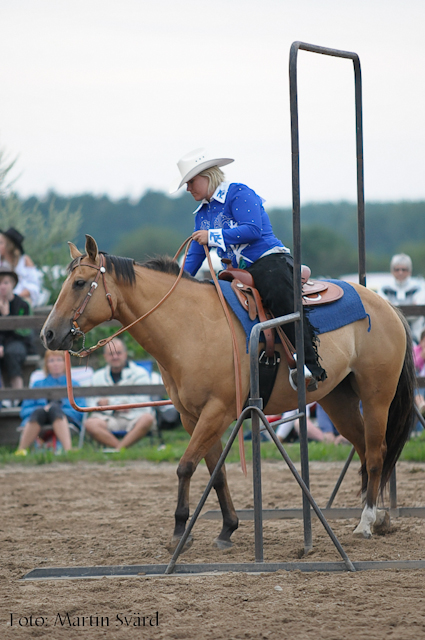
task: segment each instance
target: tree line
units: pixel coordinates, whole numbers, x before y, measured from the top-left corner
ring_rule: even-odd
[[[19,201],[24,211],[36,211],[47,220],[52,218],[52,212],[66,212],[68,219],[78,215],[79,228],[72,240],[82,249],[86,232],[95,237],[101,250],[142,261],[157,254],[174,255],[180,245],[192,232],[194,221],[192,213],[197,205],[186,191],[175,198],[161,192],[147,191],[139,200],[133,201],[128,198],[113,200],[106,195],[98,196],[89,193],[67,197],[51,192],[44,198],[34,197]],[[305,204],[301,209],[302,261],[310,266],[315,276],[337,277],[345,273],[357,272],[357,207],[355,203],[343,201]],[[425,274],[425,201],[401,201],[397,202],[371,202],[366,204],[366,244],[367,272],[388,271],[391,257],[394,253],[405,252],[412,257],[415,275]],[[288,208],[273,208],[268,211],[276,236],[292,249],[292,210]]]

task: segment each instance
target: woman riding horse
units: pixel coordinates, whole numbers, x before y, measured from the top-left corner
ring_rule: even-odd
[[[231,260],[233,266],[247,270],[251,273],[264,304],[276,318],[294,312],[293,259],[288,248],[274,235],[269,218],[263,206],[263,200],[251,189],[243,184],[225,182],[225,176],[220,167],[231,163],[234,159],[210,157],[204,149],[197,149],[182,157],[177,164],[181,175],[170,192],[175,192],[185,184],[188,191],[199,204],[195,212],[195,230],[192,235],[193,241],[184,267],[192,276],[196,274],[206,256],[202,245],[217,248],[218,257]],[[319,363],[315,342],[315,332],[304,309],[304,336],[306,371],[309,392],[317,389],[317,383],[326,379],[326,373]],[[294,323],[286,325],[285,330],[291,343],[295,345],[295,332]],[[291,377],[293,387],[296,381]]]

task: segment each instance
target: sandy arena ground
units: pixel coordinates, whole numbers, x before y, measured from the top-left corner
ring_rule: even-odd
[[[59,464],[31,468],[10,466],[1,469],[2,518],[0,525],[2,563],[0,575],[1,595],[0,638],[5,640],[33,638],[136,639],[230,639],[242,638],[340,640],[425,639],[425,570],[396,570],[332,573],[291,571],[268,574],[225,573],[217,575],[30,581],[21,581],[22,576],[34,568],[107,565],[166,564],[170,556],[166,548],[172,533],[177,489],[176,464],[110,463],[104,465],[86,464],[71,465]],[[366,540],[351,537],[357,520],[333,520],[329,522],[352,561],[371,560],[424,559],[425,519],[399,518],[394,520],[389,534]],[[233,536],[234,548],[220,553],[211,544],[221,528],[218,521],[198,520],[194,529],[194,544],[181,558],[181,563],[250,562],[254,560],[253,522],[243,522]],[[296,562],[304,545],[301,520],[265,520],[264,525],[264,561]],[[263,508],[301,507],[301,492],[284,463],[263,463]],[[397,471],[398,506],[424,506],[425,502],[425,463],[399,463]],[[324,507],[342,467],[341,463],[312,463],[310,469],[312,493],[319,505]],[[238,464],[228,466],[229,482],[237,509],[252,508],[252,481],[244,478]],[[313,551],[306,561],[340,561],[340,557],[319,521],[313,519]],[[353,463],[333,506],[359,506],[357,464]],[[191,505],[192,512],[207,482],[207,469],[200,465],[192,482]],[[205,510],[218,508],[214,494],[208,500]]]

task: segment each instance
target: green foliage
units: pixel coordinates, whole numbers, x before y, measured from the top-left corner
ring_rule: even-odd
[[[173,257],[180,246],[186,238],[174,230],[167,227],[144,227],[135,231],[122,235],[120,240],[115,247],[114,254],[122,256],[130,256],[136,261],[141,262],[156,255],[168,255]]]
[[[314,277],[337,277],[344,273],[349,273],[357,270],[358,266],[357,252],[344,237],[333,231],[320,226],[313,225],[309,225],[302,230],[301,238],[302,256],[302,263],[307,264],[311,269]]]
[[[89,462],[103,463],[112,461],[118,464],[123,464],[127,461],[139,460],[143,459],[153,462],[168,462],[177,463],[187,448],[189,441],[189,436],[181,426],[175,429],[162,432],[165,447],[161,447],[157,437],[147,437],[137,443],[132,447],[117,454],[104,454],[102,446],[87,440],[82,449],[72,451],[67,454],[56,456],[50,451],[39,451],[31,450],[27,456],[23,457],[14,455],[15,447],[5,446],[0,448],[0,464],[42,465],[57,462],[75,463],[83,460]],[[336,461],[344,463],[350,452],[352,446],[338,445],[327,443],[309,442],[309,461]],[[402,452],[400,460],[415,462],[425,462],[425,431],[419,437],[413,438],[407,442]],[[261,459],[280,461],[284,464],[281,454],[273,443],[261,442]],[[299,443],[288,444],[284,443],[284,447],[293,462],[300,462],[300,448]],[[238,442],[236,438],[230,450],[227,462],[239,463]],[[248,441],[245,445],[246,458],[248,462],[252,461],[252,445]],[[359,465],[359,459],[356,453],[352,464]],[[231,430],[228,430],[223,438],[224,443],[227,439]],[[78,438],[74,437],[74,447],[77,443]]]
[[[69,206],[70,214],[81,210],[82,218],[82,224],[74,242],[82,250],[85,244],[85,234],[90,234],[95,238],[101,250],[119,255],[125,255],[137,259],[132,253],[133,245],[138,250],[137,243],[133,243],[128,249],[120,243],[123,237],[128,241],[133,234],[147,228],[165,229],[175,232],[180,240],[170,253],[174,255],[180,243],[193,232],[193,218],[191,214],[194,209],[194,203],[190,195],[184,192],[181,196],[172,198],[163,193],[147,191],[138,202],[133,202],[126,198],[116,201],[111,201],[107,195],[95,196],[91,194],[85,194],[66,198],[50,192],[42,202],[33,197],[26,201],[25,205],[31,207],[37,204],[45,216],[52,202],[59,208]]]

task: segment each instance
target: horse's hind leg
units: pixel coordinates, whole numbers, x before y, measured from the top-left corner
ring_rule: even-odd
[[[215,541],[216,546],[222,550],[230,548],[233,544],[230,539],[232,534],[238,527],[238,520],[228,486],[225,467],[223,464],[215,480],[213,485],[217,495],[222,513],[223,519],[223,524],[222,529],[218,537]],[[220,440],[212,446],[205,458],[211,476],[222,453],[222,445]]]
[[[376,398],[373,401],[363,400],[363,411],[365,423],[366,459],[365,460],[365,472],[367,475],[367,486],[366,493],[363,495],[365,503],[360,522],[354,531],[354,535],[370,538],[372,535],[372,527],[376,524],[382,525],[386,513],[378,512],[376,507],[381,481],[384,460],[386,452],[385,436],[388,417],[388,406],[379,404]]]

